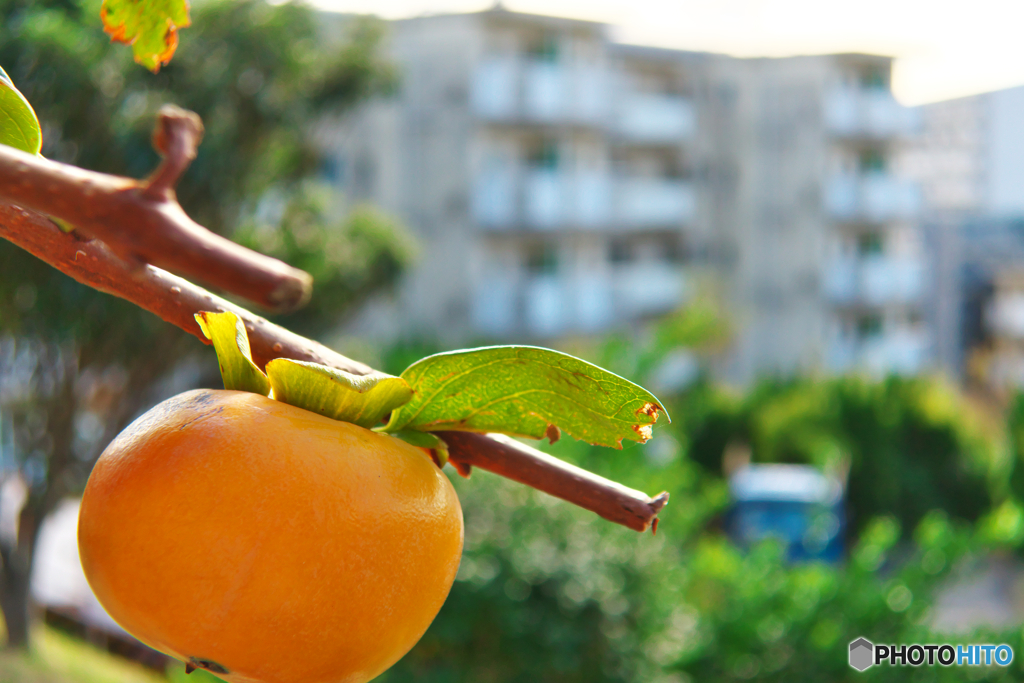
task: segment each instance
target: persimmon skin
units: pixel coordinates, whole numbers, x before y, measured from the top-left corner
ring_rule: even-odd
[[[424,451],[393,438],[247,392],[196,390],[168,399],[138,419],[113,441],[96,463],[83,496],[79,521],[79,550],[87,579],[104,608],[125,629],[153,648],[206,669],[233,683],[362,683],[380,674],[406,653],[421,637],[443,604],[457,573],[463,542],[463,521],[459,501],[449,481]]]

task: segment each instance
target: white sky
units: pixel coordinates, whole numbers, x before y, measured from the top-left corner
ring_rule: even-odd
[[[1024,0],[763,0],[506,0],[505,5],[510,10],[602,21],[616,27],[612,36],[621,41],[648,45],[720,52],[741,56],[771,56],[856,51],[897,56],[893,84],[897,97],[905,104],[912,105],[1024,84]],[[478,11],[493,4],[492,0],[311,0],[319,7],[338,11],[377,14],[386,18],[403,18],[428,13]]]

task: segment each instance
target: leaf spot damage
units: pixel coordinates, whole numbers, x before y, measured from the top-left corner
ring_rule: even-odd
[[[658,417],[658,412],[665,410],[659,405],[651,402],[647,402],[634,413],[639,417],[641,415],[645,415],[652,418],[652,422],[656,422]]]
[[[640,443],[646,443],[653,435],[653,430],[652,425],[649,424],[645,425],[633,425],[632,429],[637,433],[640,438]]]
[[[545,431],[545,438],[549,439],[549,444],[553,444],[558,441],[561,435],[561,430],[555,425],[549,423]]]

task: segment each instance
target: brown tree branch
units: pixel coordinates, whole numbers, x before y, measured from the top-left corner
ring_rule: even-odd
[[[163,161],[145,185],[144,195],[153,200],[175,199],[174,191],[179,178],[195,158],[204,133],[204,128],[199,115],[172,105],[165,105],[159,113],[152,140],[154,148],[162,155]]]
[[[323,345],[275,325],[241,307],[154,266],[135,267],[124,262],[98,240],[84,241],[73,233],[63,232],[46,217],[31,211],[0,203],[0,236],[31,253],[84,285],[127,300],[158,315],[169,323],[209,344],[196,322],[195,314],[202,310],[231,310],[245,321],[254,361],[262,368],[273,358],[284,357],[311,361],[359,375],[373,373],[370,368]],[[657,523],[656,516],[668,500],[668,493],[652,499],[642,493],[563,462],[517,441],[502,436],[442,431],[441,435],[449,445],[449,458],[462,472],[472,466],[508,477],[596,513],[604,518],[640,531]]]
[[[435,433],[448,444],[450,461],[462,471],[465,465],[475,466],[528,485],[589,510],[608,520],[641,532],[656,524],[658,514],[670,497],[666,491],[653,498],[642,492],[629,488],[567,463],[504,435],[486,435],[469,432],[446,431]]]
[[[152,266],[139,268],[123,262],[99,240],[84,241],[74,234],[64,233],[43,215],[0,203],[0,235],[85,285],[125,299],[151,312],[209,344],[193,318],[196,312],[232,310],[245,322],[254,360],[262,368],[270,360],[280,357],[316,362],[357,374],[368,374],[373,370],[318,343],[286,330],[183,279]],[[669,497],[665,493],[653,498],[563,462],[544,453],[506,437],[458,432],[442,432],[442,436],[448,444],[450,461],[463,472],[474,466],[515,480],[590,510],[609,520],[639,531],[657,525],[657,515]]]
[[[292,310],[306,303],[312,290],[311,276],[282,262],[247,249],[213,233],[189,219],[175,199],[174,185],[195,154],[195,149],[202,134],[202,125],[194,114],[175,108],[162,111],[154,142],[165,159],[150,180],[143,182],[89,171],[44,159],[0,144],[0,200],[64,220],[85,236],[101,239],[122,259],[130,264],[146,263],[192,277],[274,311]]]
[[[233,311],[245,322],[254,361],[262,367],[272,358],[283,357],[320,363],[362,375],[372,372],[370,367],[347,358],[318,343],[284,329],[204,289],[154,266],[138,266],[124,262],[99,240],[84,241],[75,234],[64,233],[54,223],[38,213],[0,203],[0,235],[78,281],[100,291],[123,298],[151,312],[209,344],[193,317],[199,311]]]

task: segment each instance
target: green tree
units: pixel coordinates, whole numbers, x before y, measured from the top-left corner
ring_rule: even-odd
[[[723,453],[730,444],[747,445],[754,461],[807,463],[823,468],[848,469],[847,501],[854,532],[872,518],[884,515],[894,516],[905,530],[913,529],[930,510],[940,509],[957,518],[974,521],[1006,493],[998,483],[1007,473],[995,435],[988,434],[965,400],[951,388],[935,379],[891,377],[883,381],[869,381],[856,376],[814,381],[803,379],[761,382],[745,396],[736,396],[709,385],[700,385],[678,400],[673,414],[682,415],[681,434],[691,458],[710,472],[721,473]]]
[[[1007,411],[1007,433],[1011,456],[1009,484],[1010,491],[1017,500],[1024,500],[1024,394],[1017,394],[1011,401]]]
[[[740,550],[710,524],[727,499],[706,491],[714,483],[683,457],[665,466],[633,462],[639,478],[664,485],[673,495],[656,536],[638,535],[536,491],[480,471],[467,482],[456,482],[466,519],[466,543],[459,575],[446,604],[419,644],[379,680],[439,683],[566,681],[702,683],[858,681],[864,676],[847,666],[847,647],[858,636],[885,643],[989,642],[1021,647],[1021,630],[954,635],[935,632],[929,623],[936,593],[959,571],[968,570],[987,554],[1020,540],[1019,509],[1014,533],[1007,534],[1012,511],[995,511],[971,526],[940,511],[929,513],[908,533],[889,515],[867,522],[843,564],[789,563],[783,548],[771,541]],[[961,680],[1019,681],[1022,666],[1016,660],[1010,668],[879,667],[868,674],[880,680],[956,681]],[[605,452],[609,460],[626,454]]]
[[[1010,500],[995,509],[1007,471],[999,456],[1001,435],[981,429],[962,396],[935,379],[839,379],[766,381],[741,394],[700,380],[677,396],[663,396],[675,422],[656,426],[654,441],[613,452],[564,438],[547,449],[559,456],[640,490],[671,492],[671,503],[662,513],[657,537],[639,537],[553,499],[480,472],[458,488],[467,519],[464,563],[447,604],[420,643],[382,679],[447,683],[487,680],[503,683],[564,680],[685,682],[858,680],[863,676],[847,666],[847,644],[861,635],[878,642],[1003,642],[1020,647],[1020,631],[953,636],[933,632],[928,623],[936,594],[957,570],[969,570],[994,549],[1021,542],[1020,509]],[[728,446],[747,443],[754,460],[808,463],[820,466],[850,465],[849,502],[856,522],[847,537],[848,555],[841,564],[791,564],[780,546],[770,541],[742,550],[722,534],[716,523],[729,504],[721,460]],[[598,361],[630,374],[655,368],[665,353],[688,342],[662,343],[654,334],[645,344],[612,337],[595,354]],[[878,668],[869,675],[886,680],[961,681],[964,670],[923,667],[915,670]],[[970,671],[977,680],[1006,681],[1019,679],[1020,666]],[[874,486],[878,477],[891,477],[890,485]]]
[[[189,215],[218,232],[242,237],[310,270],[316,279],[315,307],[295,319],[307,332],[336,323],[371,292],[393,280],[410,255],[408,239],[397,226],[367,209],[336,218],[313,181],[322,162],[311,137],[312,126],[370,95],[393,87],[391,72],[376,54],[380,25],[368,20],[351,22],[346,35],[325,37],[312,10],[294,3],[272,6],[257,0],[211,0],[194,7],[192,27],[182,33],[178,58],[155,76],[132,63],[129,49],[110,44],[99,26],[97,2],[0,0],[0,63],[36,109],[44,129],[44,156],[98,170],[141,178],[157,163],[149,142],[154,113],[168,102],[195,110],[205,121],[206,135],[197,158],[178,186],[178,198]],[[0,245],[0,384],[0,398],[29,489],[16,538],[0,542],[0,597],[10,645],[24,647],[28,639],[28,587],[37,532],[43,518],[62,497],[79,490],[99,449],[138,411],[162,397],[161,381],[194,344],[183,333],[128,303],[86,288],[4,241]],[[268,197],[287,208],[275,220],[260,217],[257,208]]]

